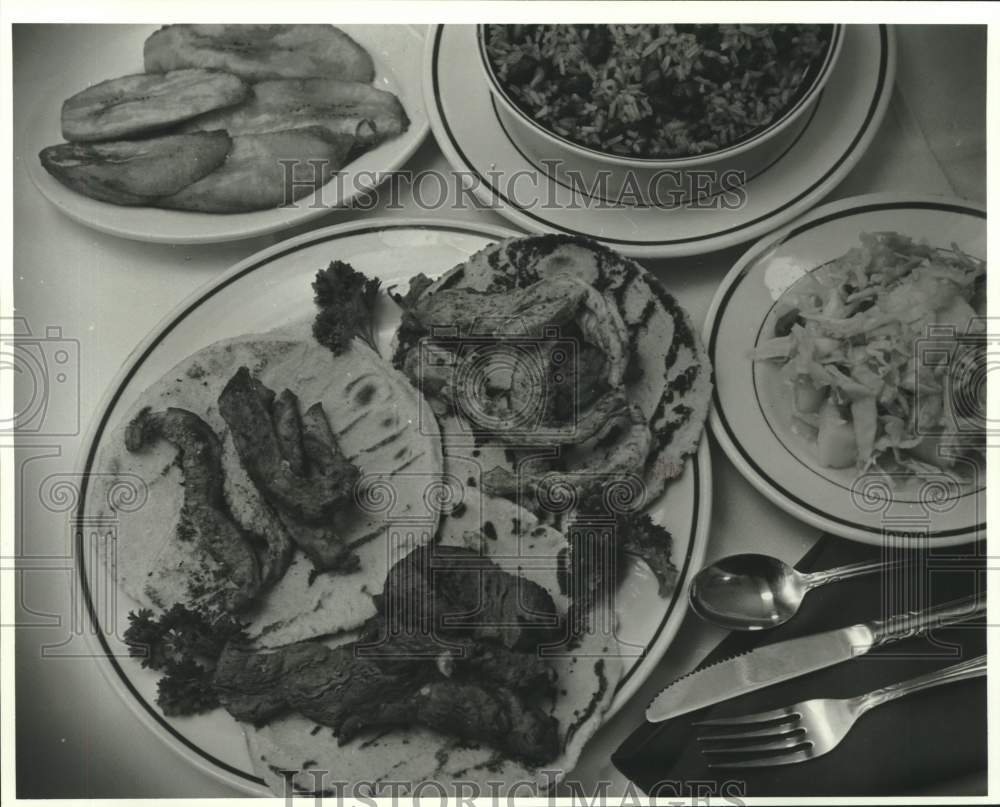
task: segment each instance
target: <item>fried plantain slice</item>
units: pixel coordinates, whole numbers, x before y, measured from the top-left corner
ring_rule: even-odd
[[[315,126],[233,137],[233,146],[224,164],[215,171],[172,196],[158,200],[159,206],[200,212],[230,213],[272,208],[288,204],[319,189],[343,166],[355,142],[355,138],[347,135],[334,135],[321,127]]]
[[[147,39],[144,46],[144,63],[147,72],[160,72],[187,67],[213,68],[232,73],[252,82],[276,78],[298,78],[323,76],[371,83],[374,77],[374,67],[370,55],[348,35],[332,25],[261,25],[179,24],[161,28]]]
[[[57,179],[71,189],[94,199],[121,205],[152,205],[157,197],[170,196],[207,175],[223,164],[230,149],[232,140],[223,130],[165,136],[140,140],[99,143],[69,143],[48,147],[40,152],[39,157],[44,168]]]
[[[249,86],[237,76],[210,70],[188,69],[159,74],[137,74],[108,80],[89,87],[66,100],[62,107],[61,119],[63,138],[73,142],[114,140],[165,128],[212,110],[233,105],[245,99],[250,91]]]
[[[231,135],[256,134],[303,126],[320,125],[332,133],[354,135],[364,144],[374,144],[403,133],[408,127],[409,121],[402,105],[394,94],[360,82],[323,78],[265,80],[254,85],[250,97],[238,106],[213,111],[188,121],[183,128],[184,132],[225,128]]]

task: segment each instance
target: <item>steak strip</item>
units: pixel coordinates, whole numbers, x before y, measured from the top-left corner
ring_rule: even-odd
[[[557,326],[571,321],[587,295],[587,286],[567,277],[553,277],[524,288],[508,291],[502,294],[492,294],[469,289],[447,289],[421,297],[407,310],[411,326],[418,325],[427,334],[435,338],[444,335],[460,337],[491,335],[497,337],[539,337],[551,326]]]
[[[506,572],[490,560],[462,547],[424,546],[398,561],[387,575],[383,594],[374,599],[379,613],[367,623],[358,641],[332,648],[318,641],[306,641],[273,650],[258,651],[240,646],[227,646],[215,671],[214,686],[221,702],[236,719],[260,725],[284,713],[295,712],[332,729],[342,744],[366,729],[419,724],[467,741],[485,741],[507,755],[543,765],[559,754],[558,721],[537,705],[554,691],[555,672],[536,651],[543,642],[554,638],[562,626],[550,594],[537,584]]]
[[[231,516],[225,502],[223,491],[222,446],[217,436],[203,420],[188,410],[172,408],[156,413],[145,407],[128,425],[125,436],[126,448],[132,452],[140,452],[159,440],[166,440],[178,449],[177,459],[184,477],[184,497],[178,530],[181,540],[196,539],[223,569],[225,579],[221,581],[220,595],[224,608],[229,611],[238,610],[252,602],[263,586],[257,558],[250,542]]]
[[[541,765],[559,755],[558,722],[538,707],[526,705],[512,688],[485,677],[463,676],[461,660],[455,662],[454,677],[445,677],[434,657],[411,658],[408,662],[397,656],[395,661],[383,665],[377,657],[366,658],[358,655],[358,642],[333,648],[311,640],[262,653],[227,647],[216,669],[214,685],[224,706],[238,720],[259,725],[288,712],[297,712],[310,720],[332,728],[341,744],[349,741],[363,731],[376,728],[421,725],[464,740],[487,742],[506,754]]]
[[[300,418],[298,400],[287,388],[278,396],[250,375],[248,368],[242,366],[227,384],[219,398],[219,411],[229,427],[242,464],[261,493],[275,506],[292,538],[307,554],[318,569],[353,568],[356,562],[329,526],[335,512],[351,499],[360,472],[341,452],[331,431],[321,404],[314,404]]]
[[[511,650],[530,651],[542,644],[558,642],[563,636],[564,627],[552,598],[544,588],[531,580],[505,572],[489,559],[468,548],[443,545],[428,545],[417,548],[395,564],[388,573],[383,594],[375,597],[376,606],[389,628],[389,635],[416,633],[449,642],[465,637],[492,641]]]

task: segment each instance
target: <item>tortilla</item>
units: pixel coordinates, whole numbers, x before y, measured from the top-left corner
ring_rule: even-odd
[[[370,597],[381,590],[389,566],[415,546],[430,541],[437,529],[439,512],[425,492],[441,474],[440,438],[434,425],[420,426],[421,400],[406,379],[357,339],[349,351],[337,357],[312,339],[310,318],[287,328],[215,343],[184,360],[140,396],[117,427],[102,442],[88,508],[95,516],[117,518],[117,538],[109,549],[107,564],[126,593],[143,606],[159,610],[179,602],[193,605],[192,592],[209,585],[217,565],[196,542],[179,540],[177,530],[183,495],[183,479],[174,462],[176,449],[165,441],[138,455],[125,450],[124,429],[141,408],[177,406],[198,414],[222,437],[226,500],[235,519],[249,532],[260,535],[281,528],[275,513],[245,473],[216,402],[222,389],[237,370],[244,365],[271,390],[292,389],[305,407],[320,401],[343,452],[361,468],[365,493],[344,517],[339,533],[356,546],[361,568],[351,574],[323,573],[311,580],[312,563],[297,549],[286,573],[251,612],[248,632],[263,646],[274,646],[356,628],[376,612]],[[145,505],[132,511],[115,510],[112,492],[118,479],[141,480],[146,487]]]
[[[627,328],[630,346],[642,371],[641,377],[626,384],[627,399],[639,406],[652,431],[653,443],[643,471],[647,505],[660,494],[667,482],[681,474],[686,459],[696,451],[710,404],[712,387],[710,360],[688,315],[655,277],[636,262],[586,238],[563,235],[546,235],[507,239],[487,246],[428,286],[423,294],[432,294],[445,288],[467,288],[483,291],[520,289],[556,273],[568,273],[591,284],[616,306]]]

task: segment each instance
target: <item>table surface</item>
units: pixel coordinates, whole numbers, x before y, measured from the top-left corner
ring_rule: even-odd
[[[85,427],[109,383],[133,347],[159,319],[196,288],[242,258],[300,231],[361,218],[427,216],[407,200],[398,210],[334,211],[307,227],[273,236],[214,246],[170,246],[131,242],[96,233],[60,215],[31,185],[23,160],[31,159],[41,144],[25,143],[19,128],[43,93],[53,105],[77,89],[73,78],[96,54],[75,26],[17,26],[14,31],[14,311],[37,336],[53,326],[79,345],[80,379],[79,404],[80,423]],[[60,657],[43,657],[42,648],[72,637],[81,617],[73,594],[67,513],[43,505],[36,494],[43,479],[72,472],[79,446],[79,436],[20,438],[16,448],[19,496],[16,525],[19,589],[16,644],[17,786],[19,796],[172,797],[233,795],[230,790],[169,751],[159,738],[141,727],[76,641],[69,641]],[[880,191],[945,194],[985,203],[985,27],[900,26],[897,83],[886,120],[866,156],[827,200]],[[820,537],[817,531],[794,520],[757,494],[713,444],[714,504],[707,561],[749,548],[795,561]],[[625,780],[610,764],[610,754],[640,720],[646,703],[663,683],[692,668],[724,635],[689,617],[657,670],[635,698],[603,727],[586,749],[576,772],[586,788],[603,779],[611,782],[610,794],[624,792]],[[645,262],[701,324],[718,283],[748,245],[694,258]],[[413,171],[450,169],[431,136],[409,163]],[[496,213],[467,209],[435,211],[437,217],[506,224]],[[983,780],[942,784],[940,792],[951,795],[985,786]]]

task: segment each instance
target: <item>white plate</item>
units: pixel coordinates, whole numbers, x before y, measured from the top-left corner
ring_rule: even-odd
[[[469,186],[480,200],[516,224],[533,232],[560,232],[592,236],[624,254],[639,257],[672,257],[709,252],[751,240],[795,218],[813,206],[847,175],[870,144],[887,110],[895,75],[895,38],[889,26],[847,26],[842,55],[804,131],[786,153],[746,185],[746,203],[737,209],[613,207],[550,178],[542,167],[536,166],[512,143],[497,115],[479,59],[475,26],[441,25],[427,38],[424,90],[433,133],[451,166],[469,176]]]
[[[402,166],[422,142],[429,128],[424,106],[421,68],[426,27],[406,25],[348,25],[340,26],[372,55],[375,65],[374,86],[397,94],[411,122],[406,132],[361,155],[321,189],[287,207],[243,213],[215,214],[113,205],[86,197],[67,188],[44,170],[37,155],[42,148],[62,142],[60,126],[61,100],[93,83],[125,74],[143,72],[143,42],[158,26],[99,26],[101,32],[92,49],[102,54],[100,59],[87,60],[85,70],[71,77],[73,90],[40,93],[34,104],[24,140],[27,145],[23,158],[32,180],[41,193],[65,215],[99,231],[139,241],[180,244],[224,242],[273,233],[314,219],[345,205]],[[68,78],[60,77],[60,90],[66,90]]]
[[[313,307],[311,285],[316,271],[335,259],[344,259],[363,272],[381,278],[384,286],[405,282],[420,271],[433,276],[455,265],[488,243],[518,233],[502,228],[458,223],[396,220],[389,222],[360,222],[314,231],[276,245],[246,259],[199,290],[168,315],[132,353],[98,409],[80,457],[78,470],[86,481],[101,441],[143,391],[184,357],[220,339],[266,330],[303,316]],[[130,659],[121,637],[127,625],[127,613],[138,606],[102,579],[103,566],[96,568],[82,531],[77,536],[76,557],[84,601],[93,624],[97,655],[113,686],[143,722],[183,756],[242,792],[266,794],[262,781],[255,777],[238,724],[222,709],[203,716],[174,719],[163,716],[155,705],[157,675]],[[618,594],[619,627],[618,638],[629,658],[612,707],[616,711],[636,690],[658,662],[683,621],[689,578],[701,567],[707,542],[711,504],[711,476],[707,440],[703,440],[696,457],[652,509],[652,516],[674,534],[673,559],[680,572],[678,585],[669,600],[658,597],[656,579],[637,564],[630,566]],[[399,320],[397,315],[379,323],[379,337],[385,353]],[[80,495],[80,523],[86,525],[85,490]]]
[[[790,429],[790,394],[773,362],[752,362],[747,353],[772,332],[779,296],[799,278],[847,252],[864,232],[896,231],[936,246],[949,247],[953,242],[970,255],[986,259],[986,210],[965,201],[945,198],[877,194],[846,199],[821,207],[752,247],[731,270],[715,295],[703,332],[717,378],[710,421],[714,435],[735,465],[753,485],[776,504],[802,520],[831,533],[874,545],[912,547],[927,539],[937,546],[959,544],[985,537],[985,484],[958,485],[949,473],[924,480],[898,478],[889,483],[877,473],[859,475],[854,469],[831,469],[820,466],[809,443]]]

